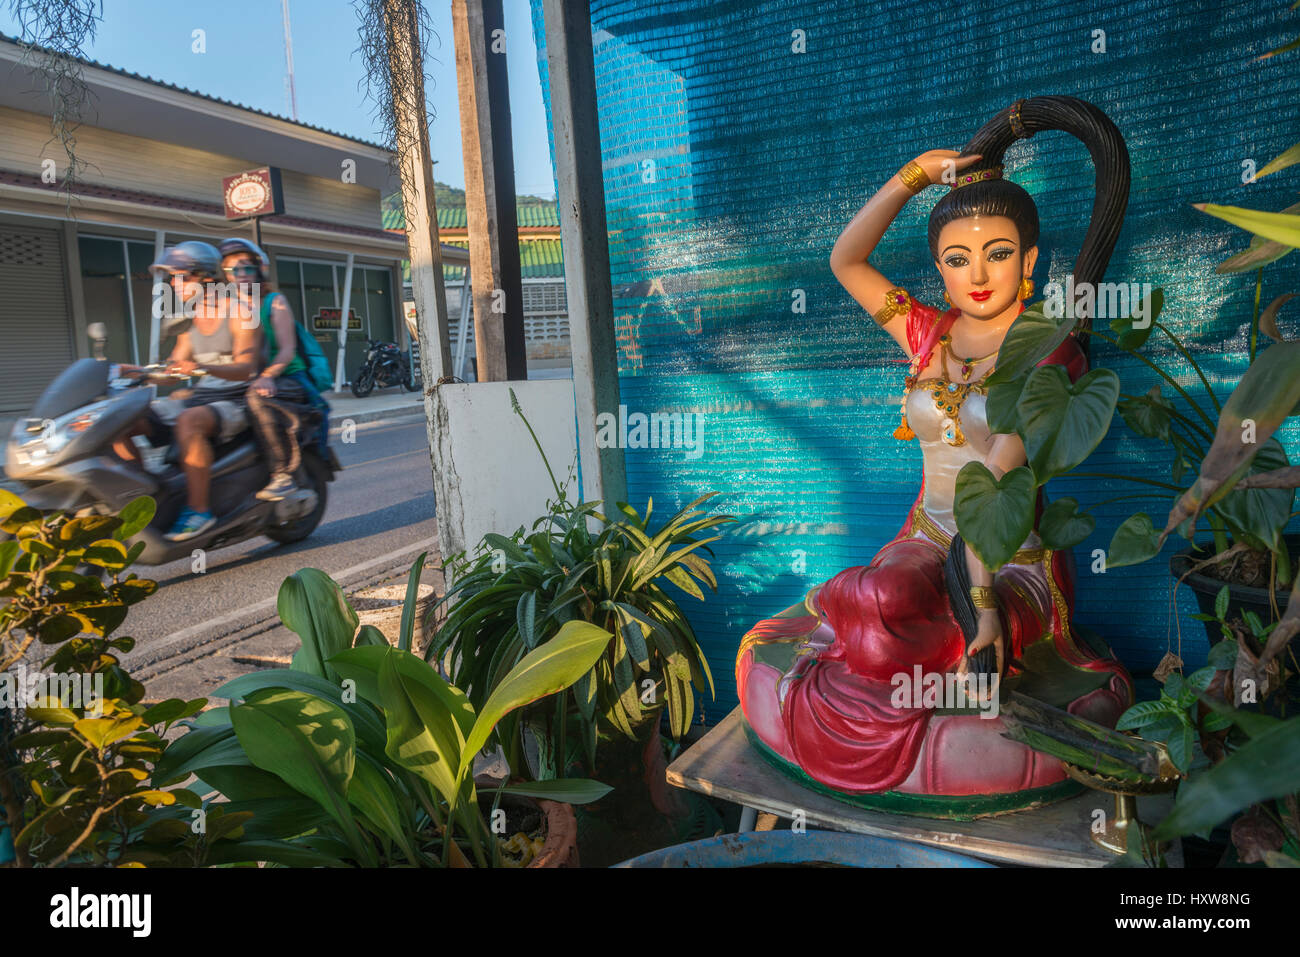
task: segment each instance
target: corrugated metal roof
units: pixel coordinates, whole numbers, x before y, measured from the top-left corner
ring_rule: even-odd
[[[138,73],[120,68],[84,57],[72,58],[85,65],[208,101],[232,107],[251,113],[340,138],[376,149],[388,151],[384,145],[319,126],[194,90]],[[37,44],[32,44],[0,32],[0,42],[6,42],[21,48],[47,53],[55,52]]]

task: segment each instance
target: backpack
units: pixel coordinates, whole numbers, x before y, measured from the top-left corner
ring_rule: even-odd
[[[331,390],[335,381],[328,361],[316,339],[306,331],[302,323],[295,316],[295,332],[298,356],[303,362],[307,376],[316,388],[322,393]],[[273,357],[276,351],[274,328],[270,318],[273,300],[283,293],[276,293],[263,300],[261,322],[269,349],[269,355]]]

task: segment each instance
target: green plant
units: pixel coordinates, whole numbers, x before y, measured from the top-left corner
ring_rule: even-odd
[[[132,650],[134,639],[116,634],[131,606],[152,594],[157,584],[126,571],[144,546],[124,544],[153,518],[154,502],[146,496],[127,505],[119,515],[72,516],[33,509],[12,493],[0,490],[0,529],[13,537],[0,542],[0,793],[19,864],[99,866],[201,863],[213,842],[238,837],[238,818],[213,829],[191,828],[190,811],[202,809],[198,797],[186,789],[146,783],[167,748],[164,736],[172,723],[197,713],[207,702],[172,699],[148,706],[141,703],[146,689],[122,667],[118,654]],[[44,647],[47,656],[30,675],[25,661],[34,647]]]
[[[700,536],[733,519],[696,509],[713,495],[700,496],[655,529],[650,524],[653,502],[643,516],[626,503],[618,503],[619,516],[603,513],[597,503],[571,504],[537,444],[556,492],[547,514],[513,536],[486,535],[473,558],[452,563],[451,586],[439,604],[446,616],[425,653],[428,660],[447,661],[451,677],[477,707],[490,698],[516,663],[533,650],[547,647],[570,621],[592,622],[615,635],[607,650],[574,685],[569,694],[506,719],[497,735],[512,768],[524,769],[524,728],[535,731],[542,751],[536,777],[558,775],[581,745],[590,764],[595,762],[598,738],[606,731],[634,740],[666,710],[671,734],[678,738],[687,732],[695,712],[695,693],[714,689],[708,665],[685,614],[665,587],[670,584],[703,601],[702,586],[716,590],[717,582],[705,553],[720,536]]]
[[[304,569],[285,580],[277,598],[281,619],[303,639],[289,669],[258,672],[237,678],[214,693],[232,703],[204,714],[170,749],[155,777],[175,778],[190,773],[229,799],[228,811],[254,814],[244,827],[248,839],[231,851],[242,859],[329,866],[489,866],[500,862],[496,838],[484,819],[470,768],[503,716],[571,686],[603,652],[612,635],[585,622],[569,622],[552,641],[521,658],[479,708],[422,659],[409,652],[422,554],[411,571],[399,647],[390,647],[374,629],[363,628],[336,583],[318,569]],[[579,803],[600,798],[610,789],[592,780],[561,780],[495,788],[496,797],[509,793]]]

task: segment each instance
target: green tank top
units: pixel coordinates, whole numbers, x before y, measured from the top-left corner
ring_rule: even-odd
[[[263,367],[273,364],[279,351],[271,315],[272,306],[276,298],[284,295],[277,292],[265,298],[262,304],[261,326],[264,337],[265,349],[265,358]],[[296,348],[295,355],[288,365],[280,374],[289,375],[306,370],[306,364]]]

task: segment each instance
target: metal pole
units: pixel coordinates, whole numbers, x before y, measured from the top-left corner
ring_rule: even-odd
[[[469,324],[471,320],[471,298],[470,267],[466,265],[461,294],[460,324],[458,331],[458,340],[454,374],[457,378],[464,379],[464,367],[466,355]]]
[[[161,321],[151,303],[150,335],[148,361],[151,364],[158,362],[160,347],[160,339],[161,335],[160,326]],[[153,263],[161,260],[165,249],[165,231],[160,229],[155,231],[155,247]]]
[[[338,336],[338,350],[334,391],[341,391],[345,377],[345,348],[347,339],[354,260],[354,253],[348,252],[346,262],[344,289],[341,308],[340,325]]]

